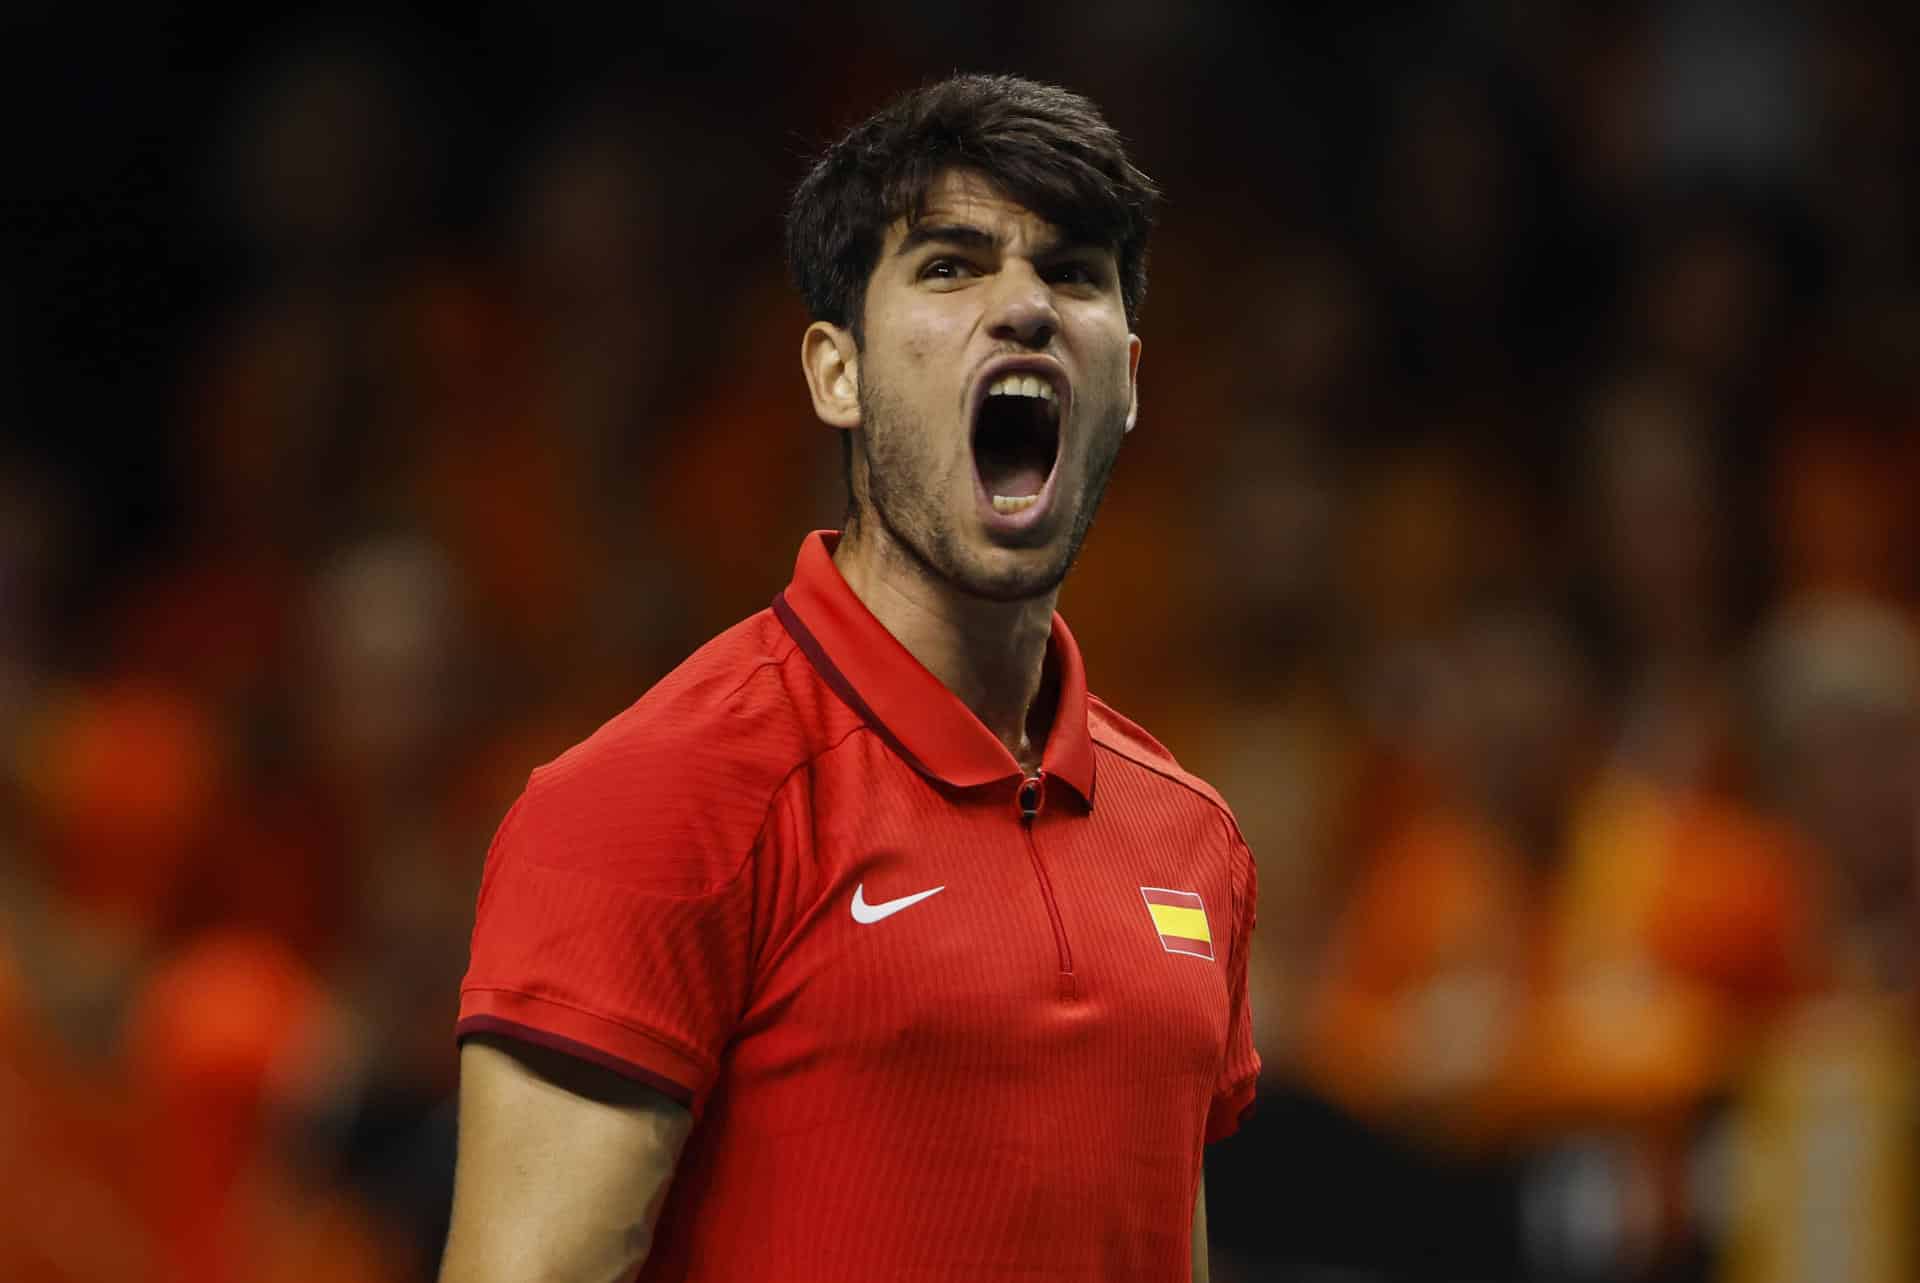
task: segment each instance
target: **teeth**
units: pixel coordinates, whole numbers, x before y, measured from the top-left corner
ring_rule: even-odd
[[[997,512],[1007,514],[1018,512],[1030,507],[1038,501],[1039,494],[1022,496],[1010,496],[998,495],[992,496],[992,505]]]
[[[1037,398],[1050,402],[1055,401],[1055,393],[1050,384],[1037,376],[1028,374],[1010,373],[996,380],[987,391],[987,396],[1020,396]]]

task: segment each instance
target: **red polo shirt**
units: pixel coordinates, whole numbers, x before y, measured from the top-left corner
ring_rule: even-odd
[[[862,606],[831,562],[831,535],[806,540],[791,584],[766,610],[719,636],[587,741],[536,773],[497,834],[481,890],[458,1032],[502,1034],[574,1054],[645,1082],[691,1106],[695,1119],[642,1280],[818,1280],[1184,1280],[1203,1143],[1228,1134],[1252,1101],[1257,1070],[1246,1003],[1246,950],[1254,919],[1255,869],[1227,806],[1140,729],[1088,695],[1079,651],[1057,615],[1049,647],[1060,701],[1040,772],[1027,779],[1001,743]]]

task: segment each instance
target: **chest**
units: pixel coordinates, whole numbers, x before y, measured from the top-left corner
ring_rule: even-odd
[[[1140,1073],[1210,1080],[1224,1054],[1229,1018],[1227,967],[1233,943],[1228,856],[1211,831],[1186,813],[1143,814],[1122,806],[1087,808],[1076,799],[1045,799],[1032,816],[1023,816],[1010,783],[1003,796],[952,799],[908,781],[871,789],[863,804],[819,808],[809,851],[797,852],[786,927],[764,958],[738,1050],[747,1058],[785,1066],[803,1060],[857,1072],[920,1066],[1013,1080],[1056,1069],[1071,1075],[1121,1063]]]

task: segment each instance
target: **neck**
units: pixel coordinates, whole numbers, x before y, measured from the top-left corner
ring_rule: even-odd
[[[1039,765],[1056,702],[1046,680],[1046,654],[1057,590],[1020,602],[995,602],[966,594],[933,573],[872,522],[849,526],[833,553],[837,569],[863,605],[927,669],[961,700],[1004,745],[1025,771]]]

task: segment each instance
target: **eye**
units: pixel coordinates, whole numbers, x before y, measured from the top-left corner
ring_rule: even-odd
[[[950,257],[940,257],[929,260],[918,272],[918,279],[946,281],[959,280],[976,274],[972,265],[962,260]]]
[[[1068,261],[1057,264],[1047,270],[1046,277],[1051,284],[1097,287],[1102,279],[1100,271],[1094,264],[1083,261]]]

